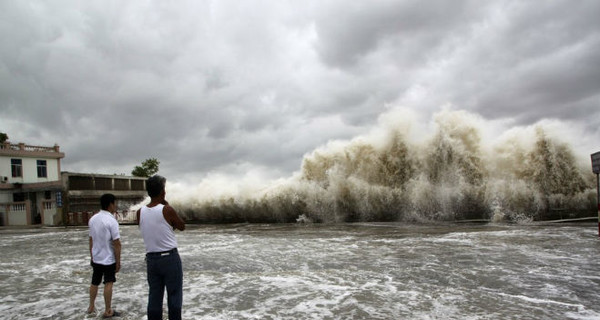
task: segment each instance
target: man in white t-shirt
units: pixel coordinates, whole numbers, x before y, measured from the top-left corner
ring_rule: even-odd
[[[119,225],[112,213],[116,211],[116,199],[114,195],[110,194],[105,194],[100,197],[101,210],[90,218],[89,223],[89,246],[91,258],[91,265],[93,269],[92,281],[90,287],[90,302],[87,312],[91,313],[95,312],[95,302],[100,282],[104,277],[104,291],[105,311],[102,318],[109,318],[121,315],[111,308],[112,293],[113,285],[116,280],[115,274],[120,271],[121,241],[120,243]]]

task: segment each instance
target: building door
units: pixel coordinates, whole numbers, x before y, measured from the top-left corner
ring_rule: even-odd
[[[40,213],[38,209],[37,199],[37,195],[35,192],[31,192],[27,194],[31,204],[31,220],[32,224],[40,224],[41,222],[41,217]]]

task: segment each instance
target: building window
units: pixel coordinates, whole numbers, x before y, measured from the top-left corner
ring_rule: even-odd
[[[52,198],[52,191],[44,191],[44,199],[47,200],[51,200]]]
[[[39,178],[46,178],[47,176],[47,165],[46,160],[37,160],[37,174]]]
[[[23,176],[22,167],[22,159],[11,159],[11,167],[12,177],[14,178]]]
[[[24,202],[25,200],[25,194],[23,193],[13,193],[13,202]]]

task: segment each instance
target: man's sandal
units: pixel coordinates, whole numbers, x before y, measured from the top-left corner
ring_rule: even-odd
[[[113,310],[113,314],[111,315],[103,315],[102,319],[103,318],[104,319],[116,317],[120,317],[121,315],[121,313],[116,311],[117,310]]]

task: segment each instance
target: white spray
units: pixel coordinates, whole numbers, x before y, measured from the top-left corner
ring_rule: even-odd
[[[295,222],[300,216],[302,221],[331,222],[356,221],[414,221],[470,219],[515,220],[550,219],[591,212],[595,207],[593,175],[579,165],[583,162],[575,156],[569,145],[551,134],[562,125],[558,122],[542,122],[530,127],[519,127],[503,130],[505,122],[487,121],[471,113],[446,109],[436,113],[431,126],[422,126],[416,115],[407,110],[395,109],[380,117],[379,125],[370,134],[348,141],[331,142],[305,156],[299,173],[288,179],[257,187],[258,179],[247,179],[240,184],[233,184],[229,181],[212,184],[220,179],[205,180],[194,189],[198,192],[176,200],[176,205],[191,219],[207,222]],[[228,193],[220,190],[218,185],[238,186]]]

